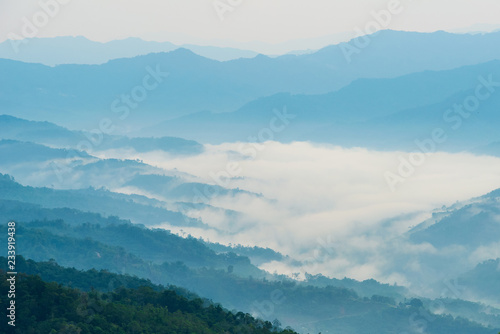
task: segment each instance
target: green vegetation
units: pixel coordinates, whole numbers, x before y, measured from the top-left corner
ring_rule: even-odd
[[[154,287],[144,286],[134,289],[120,288],[113,292],[103,293],[93,290],[87,293],[76,289],[64,287],[56,283],[45,283],[38,276],[19,274],[16,286],[16,332],[26,334],[54,334],[59,333],[106,334],[139,333],[144,334],[171,333],[196,334],[227,333],[295,333],[291,330],[282,330],[275,327],[272,323],[254,319],[249,314],[228,312],[218,305],[204,305],[204,301],[200,299],[188,300],[171,290],[155,291]],[[0,275],[0,304],[6,305],[8,287],[7,276],[3,271]],[[13,330],[6,321],[1,321],[0,332],[7,333]],[[1,308],[0,315],[2,319],[6,319],[6,308]]]
[[[361,282],[347,279],[337,280],[318,275],[308,276],[306,282],[298,282],[282,276],[268,274],[255,267],[243,253],[253,257],[272,257],[277,255],[268,250],[212,245],[194,238],[182,238],[164,230],[149,229],[114,216],[104,217],[99,214],[80,211],[74,208],[46,208],[21,201],[31,200],[42,204],[42,197],[50,194],[61,201],[57,205],[72,205],[66,201],[63,193],[49,189],[23,187],[4,176],[4,195],[20,200],[0,200],[0,220],[16,220],[16,246],[19,255],[42,263],[19,259],[19,270],[38,275],[44,280],[53,281],[88,293],[96,304],[118,303],[121,308],[124,300],[114,298],[115,288],[141,290],[144,286],[158,294],[167,289],[190,301],[202,300],[204,307],[217,306],[209,300],[219,303],[236,314],[240,311],[269,322],[277,318],[285,325],[304,333],[326,332],[348,334],[366,332],[375,334],[425,331],[430,334],[454,333],[469,334],[490,334],[497,331],[495,318],[489,317],[465,318],[476,305],[463,305],[460,310],[450,310],[451,315],[432,315],[420,300],[405,301],[406,290],[398,286],[384,285],[372,280]],[[130,297],[130,309],[121,313],[131,312],[131,319],[141,322],[143,304],[137,304]],[[95,190],[86,192],[94,204],[102,199]],[[491,324],[489,328],[470,321],[470,319]],[[6,238],[0,238],[0,248],[6,248]],[[120,201],[116,209],[128,205],[128,201]],[[55,315],[39,322],[54,321]],[[64,318],[61,323],[73,321],[73,326],[80,319],[66,321]],[[5,229],[7,225],[1,224],[0,231]],[[222,328],[233,325],[222,324]],[[128,319],[122,324],[128,326]],[[163,306],[152,304],[154,308]]]

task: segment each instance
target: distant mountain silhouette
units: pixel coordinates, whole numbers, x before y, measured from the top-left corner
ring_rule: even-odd
[[[459,35],[442,32],[430,33],[419,33],[384,31],[366,37],[370,42],[353,55],[350,64],[344,54],[346,45],[357,46],[356,41],[327,47],[311,54],[299,55],[288,55],[272,58],[261,55],[250,59],[240,59],[222,62],[201,57],[186,49],[180,49],[170,52],[113,60],[101,65],[64,65],[53,67],[6,60],[0,60],[0,75],[3,79],[0,85],[0,106],[4,112],[20,117],[37,120],[46,120],[69,126],[91,129],[98,126],[103,117],[110,118],[121,131],[131,130],[199,111],[227,112],[236,110],[255,99],[279,93],[304,94],[325,94],[339,89],[360,78],[389,78],[427,70],[445,70],[489,61],[500,58],[500,33],[480,35]],[[128,104],[122,99],[122,95],[132,95],[134,87],[136,98]],[[145,82],[156,87],[150,91],[141,88]],[[157,78],[156,86],[153,76]]]
[[[307,95],[277,94],[250,102],[234,112],[226,113],[200,112],[163,122],[148,128],[139,133],[159,135],[165,134],[180,135],[204,142],[220,143],[229,141],[246,140],[251,137],[255,138],[262,129],[269,128],[271,120],[276,117],[276,110],[291,115],[286,128],[275,132],[272,139],[281,141],[306,140],[331,143],[346,146],[359,146],[378,149],[395,149],[414,150],[419,148],[415,146],[414,140],[428,136],[437,126],[447,130],[449,140],[438,148],[442,150],[468,150],[500,139],[495,124],[499,121],[497,109],[500,104],[500,61],[495,61],[443,71],[426,71],[389,79],[360,79],[336,92],[319,95]],[[493,82],[494,87],[482,87],[481,92],[489,93],[488,89],[495,90],[478,107],[470,117],[462,120],[458,128],[454,129],[458,124],[457,120],[444,119],[445,113],[456,104],[462,104],[470,97],[476,95],[476,88],[482,84],[481,80]]]
[[[145,41],[139,38],[128,38],[121,40],[116,40],[104,43],[92,41],[82,36],[73,37],[64,36],[49,38],[35,38],[27,39],[22,42],[6,40],[0,44],[0,58],[15,60],[32,63],[39,63],[50,66],[65,64],[102,64],[114,59],[143,55],[158,52],[167,52],[182,48],[186,48],[201,56],[216,60],[223,61],[241,58],[251,58],[258,54],[252,51],[229,48],[195,45],[178,45],[168,42]]]
[[[138,152],[162,151],[174,154],[186,155],[193,154],[197,154],[203,152],[203,146],[195,141],[172,137],[165,137],[131,138],[124,136],[103,134],[99,129],[93,129],[97,132],[79,131],[72,131],[52,123],[31,121],[26,120],[7,115],[0,115],[0,139],[8,139],[26,142],[31,142],[61,148],[68,148],[80,150],[85,150],[100,151],[110,149],[133,149]]]

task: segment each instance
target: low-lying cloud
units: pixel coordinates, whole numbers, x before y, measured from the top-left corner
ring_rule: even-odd
[[[256,156],[251,156],[241,143],[228,143],[220,145],[207,145],[204,154],[188,157],[172,157],[159,151],[126,158],[139,158],[150,164],[170,170],[174,169],[194,175],[205,182],[213,184],[219,183],[230,188],[239,188],[264,195],[260,197],[244,194],[233,197],[210,196],[209,202],[212,206],[242,213],[236,217],[224,215],[211,208],[192,210],[188,214],[200,218],[215,229],[211,231],[183,228],[183,232],[220,242],[271,247],[300,260],[317,259],[319,264],[308,269],[340,278],[346,276],[358,279],[374,278],[389,282],[407,283],[403,272],[418,271],[422,264],[419,259],[409,259],[415,254],[426,254],[431,257],[435,251],[430,245],[410,247],[398,239],[413,226],[430,217],[433,209],[482,195],[500,187],[500,159],[488,156],[477,156],[466,153],[453,154],[441,152],[435,153],[394,191],[388,186],[384,174],[397,168],[403,152],[380,152],[360,148],[346,149],[340,147],[299,142],[289,144],[267,142],[257,150]],[[267,265],[266,269],[290,273],[299,269],[275,263]],[[398,251],[399,261],[409,267],[399,272],[394,269],[394,259],[389,256]],[[319,261],[317,252],[324,255]],[[403,251],[391,247],[403,247]]]

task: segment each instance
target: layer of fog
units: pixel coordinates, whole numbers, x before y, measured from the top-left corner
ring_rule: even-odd
[[[409,154],[404,152],[380,152],[363,149],[351,149],[300,142],[288,144],[268,142],[260,145],[244,143],[229,143],[215,146],[207,144],[205,154],[188,157],[172,157],[158,151],[134,156],[128,154],[120,158],[139,158],[152,165],[170,170],[174,169],[194,175],[205,182],[232,188],[239,188],[262,194],[262,198],[244,194],[233,197],[210,196],[201,189],[193,197],[193,202],[199,202],[201,197],[212,206],[244,213],[237,217],[230,217],[213,208],[195,209],[188,206],[182,208],[189,216],[202,218],[213,230],[203,230],[172,227],[167,223],[162,226],[178,233],[185,233],[226,244],[233,243],[270,247],[303,261],[303,267],[293,266],[289,263],[268,263],[263,269],[289,274],[300,272],[320,273],[339,278],[346,276],[357,279],[374,278],[385,282],[412,285],[424,289],[431,275],[434,281],[457,274],[481,261],[500,255],[487,247],[469,255],[459,248],[442,251],[439,257],[443,260],[453,259],[449,267],[439,270],[431,264],[437,252],[431,245],[409,245],[401,236],[413,226],[430,217],[433,209],[481,195],[500,187],[500,158],[467,154],[436,153],[425,157],[424,163],[415,167],[414,173],[396,184],[393,191],[387,182],[385,173],[391,172],[398,176],[401,159],[409,160]],[[456,268],[456,259],[463,262],[460,268]]]

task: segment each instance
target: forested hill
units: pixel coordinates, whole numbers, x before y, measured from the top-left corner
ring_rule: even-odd
[[[134,289],[123,287],[112,292],[102,293],[95,290],[86,293],[74,288],[63,287],[61,284],[44,282],[39,276],[19,274],[16,284],[16,316],[15,329],[4,321],[0,322],[0,333],[25,333],[42,334],[51,333],[108,334],[140,333],[145,334],[170,333],[174,334],[189,333],[205,334],[214,333],[296,333],[290,329],[282,330],[271,322],[258,320],[243,312],[231,313],[218,305],[210,304],[199,298],[189,300],[172,290],[164,289],[159,291],[152,286],[142,286]],[[0,288],[1,292],[0,301],[2,305],[7,305],[8,277],[2,270],[0,276],[1,283]],[[103,276],[97,274],[93,277],[95,284],[100,285]],[[1,319],[6,319],[6,307],[0,311]]]

